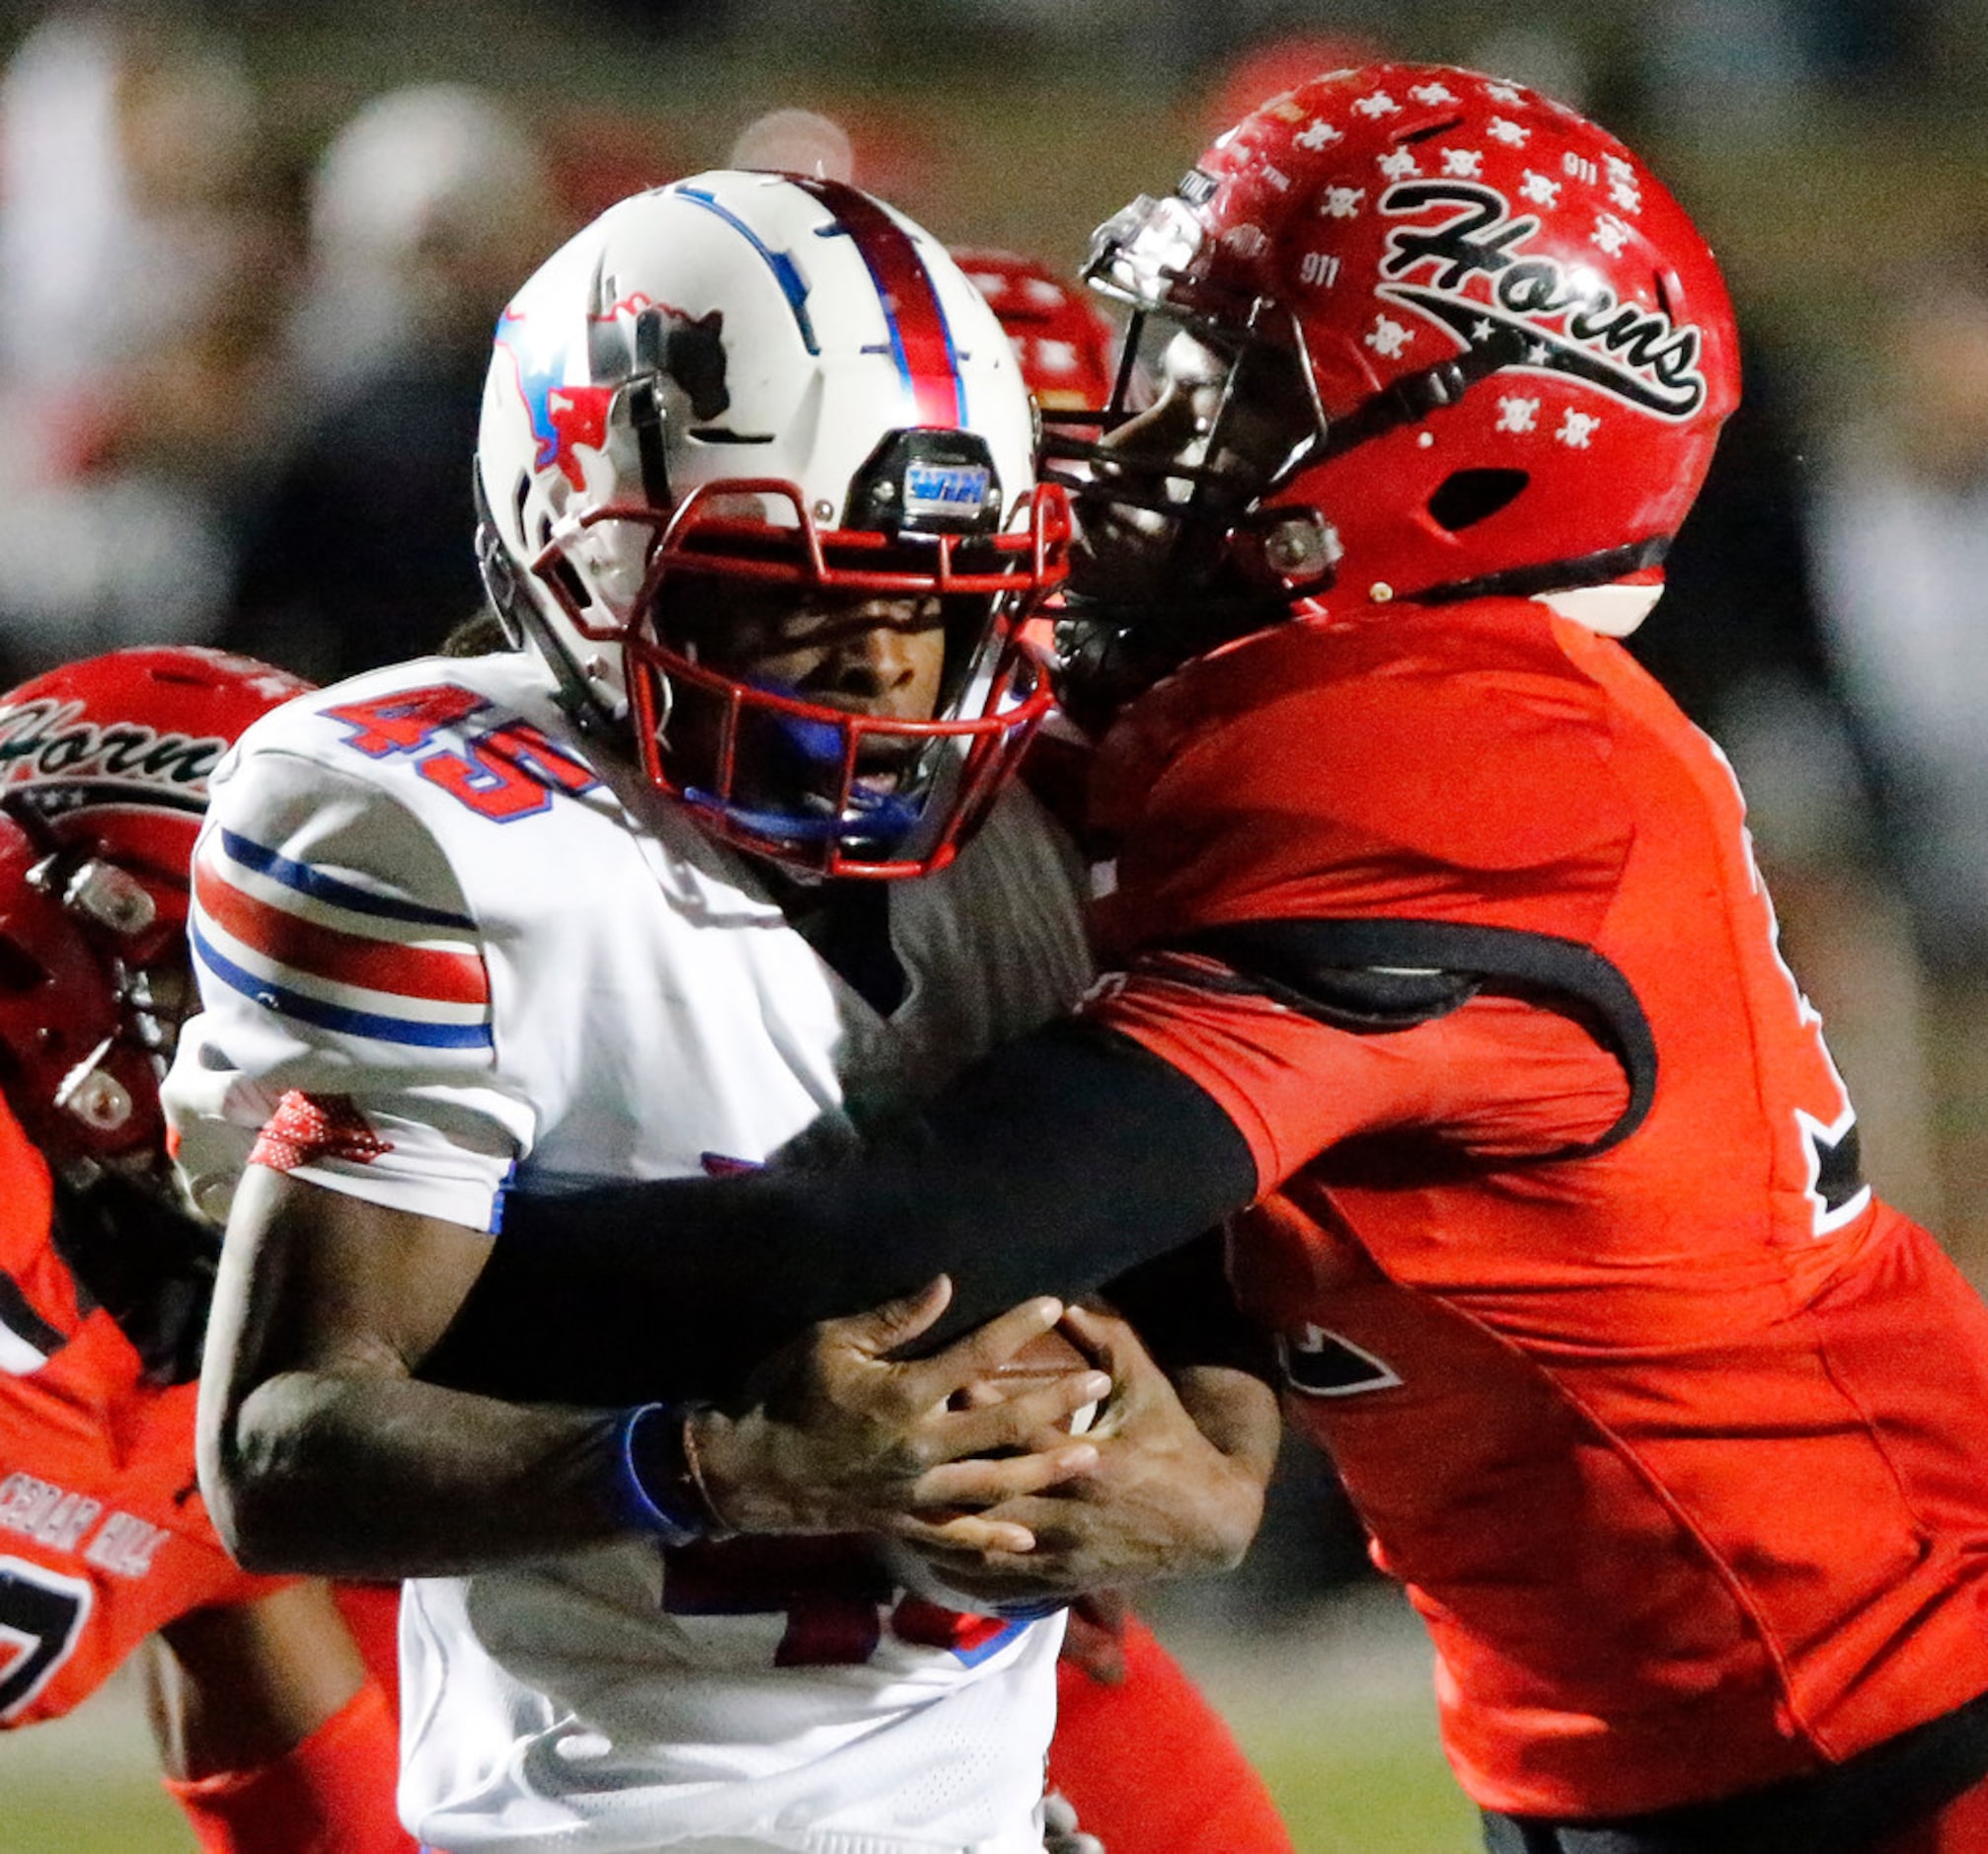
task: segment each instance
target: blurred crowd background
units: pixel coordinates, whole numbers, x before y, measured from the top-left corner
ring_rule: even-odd
[[[725,163],[849,171],[954,243],[1013,248],[1074,272],[1092,227],[1137,192],[1163,192],[1229,119],[1313,71],[1383,54],[1463,62],[1535,84],[1593,115],[1647,156],[1714,238],[1747,330],[1747,394],[1638,651],[1738,765],[1790,951],[1861,1107],[1867,1162],[1884,1193],[1943,1232],[1965,1267],[1988,1285],[1988,0],[1594,0],[1520,8],[1462,0],[237,0],[50,8],[0,4],[0,685],[83,653],[160,639],[229,644],[322,679],[429,648],[476,606],[468,471],[491,330],[505,294],[567,231],[634,189]],[[1297,1462],[1259,1554],[1220,1599],[1238,1619],[1263,1619],[1270,1589],[1325,1588],[1359,1572],[1351,1530],[1316,1524],[1322,1470]]]

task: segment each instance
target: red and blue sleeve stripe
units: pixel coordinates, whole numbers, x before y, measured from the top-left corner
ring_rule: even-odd
[[[375,892],[229,830],[210,832],[196,861],[190,934],[196,958],[211,977],[279,1016],[344,1036],[430,1048],[492,1047],[490,979],[474,921],[460,913]]]

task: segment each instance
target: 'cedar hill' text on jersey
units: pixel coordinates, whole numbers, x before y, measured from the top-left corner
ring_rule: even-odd
[[[228,1558],[206,1515],[192,1475],[194,1383],[153,1384],[130,1341],[79,1284],[53,1242],[51,1185],[46,1166],[5,1106],[0,1103],[0,1727],[25,1726],[63,1715],[93,1692],[148,1635],[193,1609],[254,1601],[280,1583],[244,1574]]]
[[[888,890],[892,943],[905,970],[904,1001],[885,1019],[817,958],[737,856],[708,840],[679,809],[576,737],[536,659],[513,655],[399,665],[291,704],[254,727],[219,772],[196,857],[192,936],[205,1012],[188,1026],[166,1094],[191,1190],[209,1207],[221,1201],[249,1152],[334,1190],[483,1230],[495,1227],[503,1194],[757,1164],[801,1139],[852,1138],[867,1109],[932,1090],[972,1056],[1065,1008],[1088,975],[1075,858],[1025,793],[1011,793],[953,868]],[[1033,1822],[1050,1724],[1059,1617],[1032,1624],[956,1615],[831,1565],[798,1580],[794,1547],[741,1541],[671,1556],[632,1540],[534,1567],[410,1584],[404,1610],[404,1816],[429,1843],[449,1849],[649,1848],[695,1839],[844,1854],[940,1847],[1014,1854],[1040,1848]]]
[[[1731,1793],[1838,1760],[1988,1690],[1988,1313],[1925,1232],[1873,1197],[1856,1173],[1853,1115],[1810,1009],[1783,965],[1726,763],[1618,646],[1520,600],[1293,623],[1195,664],[1134,706],[1105,748],[1092,820],[1124,840],[1101,929],[1106,965],[1125,971],[1090,1008],[1205,1086],[1251,1139],[1267,1197],[1236,1231],[1231,1264],[1245,1303],[1280,1336],[1290,1410],[1330,1451],[1374,1536],[1376,1560],[1407,1584],[1437,1644],[1446,1747],[1470,1795],[1492,1810],[1549,1816],[1626,1815]],[[1410,1028],[1318,1005],[1346,969],[1492,974],[1466,1002],[1453,993]]]

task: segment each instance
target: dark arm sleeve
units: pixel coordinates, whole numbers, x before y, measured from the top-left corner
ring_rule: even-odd
[[[1141,1264],[1105,1285],[1102,1297],[1134,1326],[1147,1350],[1170,1372],[1196,1366],[1226,1366],[1271,1380],[1276,1375],[1272,1338],[1242,1312],[1232,1293],[1226,1271],[1226,1248],[1222,1229],[1212,1229],[1188,1244]]]
[[[861,1310],[949,1272],[956,1289],[939,1338],[954,1336],[1038,1291],[1074,1298],[1192,1240],[1257,1194],[1255,1163],[1242,1131],[1200,1087],[1124,1036],[1068,1019],[995,1052],[913,1118],[887,1128],[859,1154],[833,1165],[770,1169],[734,1178],[652,1181],[554,1197],[508,1196],[493,1258],[422,1374],[496,1394],[608,1403],[661,1396],[726,1395],[747,1367],[820,1319]]]

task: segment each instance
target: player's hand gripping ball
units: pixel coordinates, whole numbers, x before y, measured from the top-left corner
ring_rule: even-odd
[[[955,1396],[955,1407],[972,1407],[1008,1400],[1072,1374],[1097,1368],[1095,1361],[1060,1325],[1030,1341],[987,1375]],[[1083,1434],[1096,1421],[1100,1406],[1095,1402],[1082,1406],[1060,1426],[1071,1434]]]

